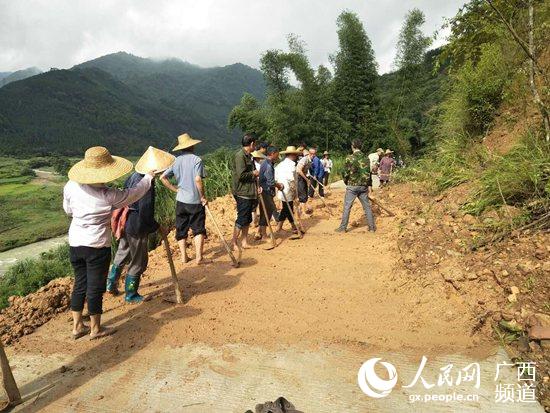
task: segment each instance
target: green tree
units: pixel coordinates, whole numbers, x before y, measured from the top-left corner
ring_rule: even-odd
[[[339,49],[333,59],[335,68],[334,85],[334,102],[342,119],[350,125],[349,132],[346,137],[348,141],[352,138],[362,137],[369,146],[383,133],[380,117],[379,100],[377,85],[377,65],[371,43],[360,20],[354,12],[345,11],[337,18]]]

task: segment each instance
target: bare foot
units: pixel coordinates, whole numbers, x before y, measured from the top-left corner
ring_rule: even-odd
[[[113,334],[117,331],[115,328],[107,327],[101,327],[99,331],[95,333],[90,333],[90,340],[93,340],[109,336]]]
[[[73,329],[72,334],[73,339],[76,340],[90,333],[90,329],[88,326],[84,325],[81,326],[81,327],[77,329],[78,330]]]
[[[243,242],[241,248],[244,249],[252,249],[253,247],[253,246],[245,242]]]
[[[202,258],[198,260],[195,260],[195,265],[197,266],[209,264],[214,262],[212,261],[214,260]]]

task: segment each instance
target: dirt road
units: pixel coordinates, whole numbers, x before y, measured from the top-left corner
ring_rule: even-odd
[[[397,242],[402,211],[396,203],[397,217],[377,215],[378,233],[372,234],[361,224],[345,234],[334,233],[340,217],[331,216],[315,201],[316,211],[305,221],[308,234],[301,240],[291,240],[286,233],[277,249],[266,251],[267,242],[244,252],[241,268],[232,268],[213,231],[207,245],[208,255],[215,263],[200,268],[179,263],[179,255],[172,241],[180,280],[184,288],[186,305],[176,306],[161,299],[171,292],[169,272],[162,248],[152,253],[150,266],[143,280],[143,293],[153,294],[153,300],[139,306],[124,305],[122,298],[106,298],[104,323],[119,328],[116,336],[96,342],[70,340],[69,314],[61,314],[8,349],[17,378],[28,400],[17,411],[115,411],[135,409],[147,411],[242,412],[258,403],[282,395],[293,401],[300,410],[322,412],[407,411],[409,392],[399,386],[413,378],[423,354],[433,363],[430,377],[437,377],[438,368],[453,361],[463,367],[473,360],[484,360],[481,365],[494,370],[495,361],[505,359],[492,341],[472,333],[470,307],[457,295],[447,295],[441,285],[423,285],[404,278],[404,269],[400,268]],[[365,396],[357,385],[357,369],[370,357],[386,357],[397,366],[400,373],[398,389],[388,398],[377,400]],[[233,214],[233,202],[227,197],[213,202],[212,209],[229,238]],[[493,404],[494,383],[488,380],[491,387],[482,388],[480,401],[464,405],[456,404],[456,411],[499,408]],[[341,212],[342,191],[335,189],[328,198],[331,209],[338,216]],[[419,406],[418,410],[453,411],[447,403]],[[361,218],[360,206],[355,205],[351,221]]]

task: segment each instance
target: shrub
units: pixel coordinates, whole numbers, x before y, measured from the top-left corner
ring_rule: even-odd
[[[507,205],[522,207],[535,200],[540,200],[539,207],[548,210],[550,206],[550,144],[538,138],[529,132],[512,150],[503,156],[493,155],[487,168],[482,173],[472,201],[465,208],[468,212],[478,214],[489,208]]]

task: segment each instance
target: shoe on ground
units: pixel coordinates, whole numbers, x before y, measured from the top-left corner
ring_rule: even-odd
[[[344,228],[338,227],[334,232],[340,233],[344,233],[348,231]]]

